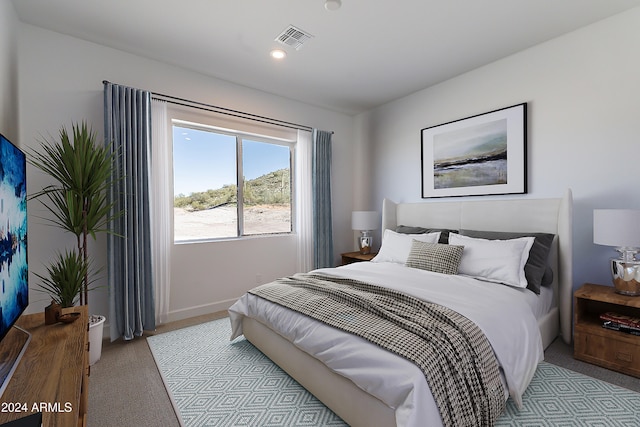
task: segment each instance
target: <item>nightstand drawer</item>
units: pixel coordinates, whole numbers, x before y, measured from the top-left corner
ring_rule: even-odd
[[[640,337],[631,335],[627,335],[621,332],[611,331],[604,329],[600,331],[589,330],[588,332],[582,332],[577,327],[574,336],[574,354],[576,358],[611,369],[629,374],[638,377],[640,376]]]

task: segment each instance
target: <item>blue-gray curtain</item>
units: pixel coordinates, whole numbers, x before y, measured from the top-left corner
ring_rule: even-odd
[[[332,133],[330,132],[314,129],[312,133],[313,148],[312,155],[312,181],[313,203],[313,229],[314,251],[314,268],[334,267],[332,231],[331,196],[331,145]]]
[[[149,92],[104,82],[104,109],[105,141],[111,144],[116,153],[116,167],[109,196],[114,205],[113,210],[124,213],[111,223],[108,238],[108,280],[110,295],[110,320],[112,341],[121,337],[128,341],[142,335],[144,330],[155,330],[155,314],[151,255],[149,197],[151,126],[151,96]]]

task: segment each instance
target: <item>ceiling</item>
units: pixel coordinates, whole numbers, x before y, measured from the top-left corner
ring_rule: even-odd
[[[231,82],[348,114],[359,113],[425,88],[589,24],[640,5],[639,0],[342,0],[342,7],[335,11],[326,11],[321,0],[12,0],[18,16],[23,22],[191,70]],[[279,44],[273,40],[290,24],[314,36],[299,50]],[[268,53],[278,46],[288,53],[282,61],[273,60]]]

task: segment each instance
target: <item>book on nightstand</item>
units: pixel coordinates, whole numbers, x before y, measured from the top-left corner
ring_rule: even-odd
[[[599,316],[602,321],[603,319],[603,327],[609,329],[640,336],[640,318],[623,315],[613,312],[606,312]]]

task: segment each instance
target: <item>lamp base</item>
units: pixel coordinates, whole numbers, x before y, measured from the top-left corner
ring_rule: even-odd
[[[366,255],[371,253],[371,250],[373,241],[373,237],[369,235],[370,234],[366,231],[362,231],[360,236],[358,240],[360,254]]]
[[[617,258],[612,258],[610,263],[611,271],[615,292],[621,294],[631,296],[640,296],[640,261],[634,259],[628,260]]]

